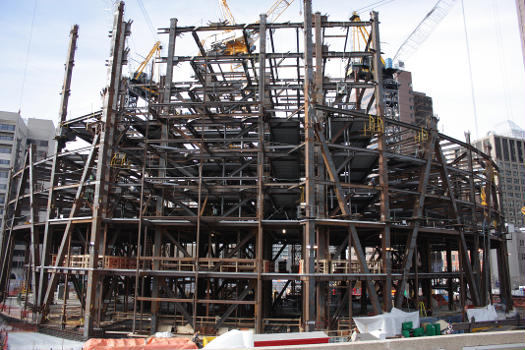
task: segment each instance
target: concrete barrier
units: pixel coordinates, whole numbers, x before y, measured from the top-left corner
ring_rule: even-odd
[[[336,343],[312,345],[273,347],[266,348],[262,347],[256,349],[263,350],[274,350],[278,349],[295,350],[306,350],[310,349],[323,350],[425,350],[486,350],[493,349],[516,350],[525,350],[525,331],[520,330],[518,331],[510,331],[488,332],[436,336],[411,338],[401,338],[385,340],[369,341],[363,341],[351,343]]]

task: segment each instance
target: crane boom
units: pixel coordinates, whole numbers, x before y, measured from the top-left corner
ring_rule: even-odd
[[[231,11],[227,3],[227,0],[219,0],[219,7],[221,11],[222,16],[228,23],[228,24],[232,25],[236,24],[235,20]]]
[[[430,35],[437,26],[447,15],[457,0],[438,0],[434,6],[421,21],[418,25],[401,45],[394,56],[393,61],[401,61],[405,60],[416,51],[419,47]]]
[[[148,63],[151,59],[156,51],[160,50],[160,45],[161,45],[160,41],[157,41],[152,48],[145,59],[144,60],[139,66],[136,71],[134,77],[135,81],[139,79]]]
[[[266,13],[267,17],[267,22],[271,23],[275,22],[278,18],[294,1],[295,0],[276,0],[269,9]]]

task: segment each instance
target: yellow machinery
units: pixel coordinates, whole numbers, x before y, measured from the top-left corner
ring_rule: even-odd
[[[160,41],[157,41],[152,48],[144,60],[139,66],[136,71],[134,75],[134,80],[139,80],[139,79],[143,73],[144,70],[148,63],[156,52],[160,52],[161,45]]]
[[[258,37],[258,33],[248,33],[248,43],[245,42],[244,36],[241,30],[229,30],[213,36],[214,39],[210,46],[211,48],[209,52],[229,55],[242,54],[248,53],[248,48],[251,47]],[[266,13],[268,23],[274,22],[295,0],[276,0]],[[236,24],[235,20],[227,3],[227,0],[219,0],[219,5],[222,16],[227,24],[233,25]]]
[[[152,58],[155,54],[160,55],[161,45],[160,41],[157,41],[153,46],[144,60],[140,64],[133,75],[132,82],[134,83],[138,83],[139,85],[132,87],[130,91],[132,96],[142,96],[144,97],[149,94],[156,95],[157,91],[149,87],[145,86],[148,80],[147,76],[144,72],[147,65]],[[111,165],[114,166],[114,164]]]
[[[353,51],[360,51],[364,48],[366,48],[369,41],[370,35],[368,31],[365,26],[353,26],[352,29]],[[370,68],[371,62],[363,58],[354,58],[348,68],[347,75],[351,74],[355,69],[362,74],[370,74]],[[354,11],[350,20],[353,22],[361,22],[361,19],[357,12]],[[385,62],[381,55],[381,61],[384,66]]]

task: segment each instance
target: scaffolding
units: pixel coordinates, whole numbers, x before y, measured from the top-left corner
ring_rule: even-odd
[[[372,11],[369,21],[330,21],[319,13],[312,13],[310,0],[304,0],[304,23],[267,23],[265,14],[255,23],[180,27],[176,18],[158,32],[167,37],[164,56],[156,59],[154,68],[163,74],[157,80],[153,71],[141,75],[140,81],[123,76],[131,23],[124,21],[124,3],[120,3],[115,15],[108,72],[102,111],[66,119],[78,27],[73,27],[66,66],[55,155],[35,162],[31,147],[21,170],[12,173],[0,245],[3,252],[0,279],[2,298],[6,300],[14,241],[27,241],[26,309],[32,312],[31,322],[72,331],[82,328],[84,337],[113,332],[152,333],[167,326],[178,331],[213,333],[224,327],[248,327],[260,332],[320,329],[350,331],[352,315],[388,312],[392,307],[417,308],[422,302],[430,309],[434,290],[444,289],[451,310],[469,305],[483,306],[492,302],[490,253],[496,251],[502,297],[511,309],[505,230],[494,179],[498,169],[488,155],[470,145],[437,132],[436,121],[426,129],[385,116],[378,14]],[[226,31],[242,33],[247,52],[232,55],[203,48],[201,38]],[[350,50],[351,30],[363,28],[370,33],[362,50]],[[459,258],[459,269],[453,269],[452,258]],[[436,270],[436,256],[445,258]],[[358,300],[362,304],[358,312],[352,305]]]

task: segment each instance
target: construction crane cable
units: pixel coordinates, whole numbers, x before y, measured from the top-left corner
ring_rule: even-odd
[[[34,0],[34,3],[31,23],[28,43],[26,51],[25,64],[24,66],[23,77],[21,85],[20,97],[19,106],[19,113],[21,110],[21,108],[23,100],[26,79],[29,62],[29,57],[31,48],[34,26],[36,15],[37,4],[37,0]]]
[[[496,0],[492,0],[492,5],[494,16],[492,16],[496,33],[497,52],[498,52],[500,77],[501,90],[504,95],[505,106],[508,118],[509,120],[514,120],[514,114],[512,111],[508,89],[508,87],[505,81],[509,76],[507,68],[505,64],[505,48],[503,44],[503,37],[501,29],[501,24],[500,11]]]
[[[471,61],[470,48],[467,29],[465,12],[464,7],[464,2],[465,1],[461,0],[461,5],[463,21],[466,47],[468,63],[470,83],[471,89],[471,93],[473,108],[474,119],[476,134],[476,140],[479,136],[479,131],[478,126],[477,113],[475,95],[472,70]]]
[[[363,13],[363,12],[377,8],[388,4],[396,0],[381,0],[364,7],[355,11],[356,12],[359,14]]]
[[[153,36],[156,42],[157,40],[158,42],[158,36],[156,32],[150,17],[142,1],[143,0],[137,0],[137,2],[145,20],[149,28],[149,29]]]

